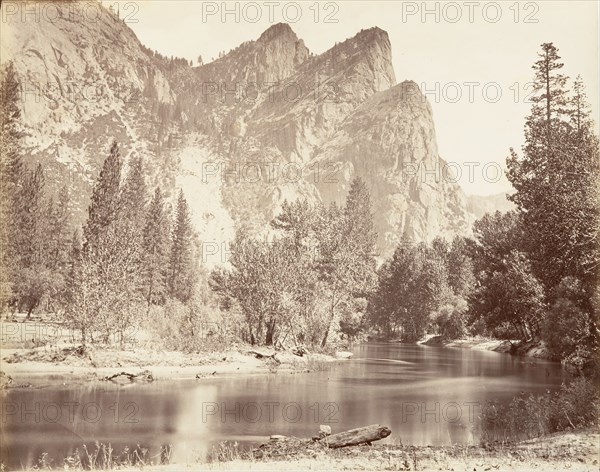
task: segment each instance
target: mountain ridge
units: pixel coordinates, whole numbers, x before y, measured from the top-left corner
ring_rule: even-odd
[[[434,165],[443,162],[438,151],[430,104],[417,88],[407,95],[403,89],[415,82],[396,83],[388,34],[376,26],[361,31],[319,55],[312,54],[288,24],[274,24],[254,40],[245,42],[213,62],[192,68],[186,60],[168,59],[144,47],[127,25],[107,11],[97,24],[74,24],[62,16],[51,25],[24,24],[3,29],[2,58],[11,57],[26,88],[42,84],[39,101],[25,95],[23,100],[26,161],[43,163],[55,188],[67,180],[73,196],[73,212],[79,225],[83,220],[92,185],[112,139],[118,139],[126,161],[136,154],[144,159],[150,186],[162,185],[172,199],[178,186],[186,192],[201,239],[223,245],[229,242],[241,227],[257,235],[270,233],[269,223],[286,199],[305,198],[314,202],[343,201],[352,177],[364,178],[372,189],[379,252],[387,257],[403,237],[426,242],[439,235],[468,234],[473,217],[460,186],[446,181],[430,182],[405,171],[407,164]],[[340,167],[333,173],[335,183],[316,180],[314,165]],[[95,98],[66,91],[65,83],[101,91]],[[213,175],[218,167],[237,171],[238,176]],[[250,168],[261,173],[256,179],[238,177]],[[298,174],[292,180],[280,171],[287,166]],[[260,93],[249,97],[252,83]],[[267,172],[278,167],[275,179]]]

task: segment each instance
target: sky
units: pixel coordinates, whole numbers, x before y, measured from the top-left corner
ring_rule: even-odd
[[[392,47],[393,64],[397,81],[414,80],[426,95],[433,109],[439,153],[459,174],[459,183],[468,194],[486,195],[509,191],[511,187],[502,172],[510,146],[519,150],[523,143],[523,124],[531,106],[527,99],[533,74],[531,67],[543,42],[554,42],[564,63],[563,73],[573,78],[581,73],[595,120],[599,124],[599,67],[598,2],[594,0],[576,1],[479,1],[433,2],[391,1],[207,2],[192,0],[122,0],[120,4],[120,15],[135,32],[143,44],[167,56],[184,57],[195,62],[200,54],[205,63],[245,41],[257,39],[272,23],[287,22],[315,55],[324,52],[335,44],[353,36],[362,29],[378,26],[388,32]],[[104,5],[117,3],[104,0]]]

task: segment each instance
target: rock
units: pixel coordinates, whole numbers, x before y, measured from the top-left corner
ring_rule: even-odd
[[[363,177],[372,191],[379,254],[389,256],[404,236],[416,241],[467,233],[474,216],[466,209],[469,203],[459,187],[446,179],[427,181],[421,171],[442,168],[445,163],[438,153],[431,107],[413,82],[396,83],[390,40],[386,32],[376,27],[364,30],[319,55],[313,55],[288,24],[273,25],[254,41],[247,41],[218,59],[198,67],[156,56],[141,44],[127,24],[106,10],[95,22],[70,22],[69,5],[58,1],[56,18],[5,24],[1,30],[2,60],[12,59],[25,90],[41,90],[42,100],[31,93],[23,94],[22,113],[26,163],[39,162],[51,171],[46,182],[51,192],[67,183],[73,196],[74,226],[83,224],[92,188],[112,139],[118,140],[123,157],[143,156],[150,181],[172,182],[168,194],[179,186],[187,196],[201,241],[213,241],[219,248],[231,242],[241,218],[257,236],[270,232],[268,223],[284,201],[302,198],[314,202],[343,201],[353,177]],[[293,177],[255,165],[260,161],[277,170],[288,164],[301,171]],[[156,146],[156,118],[160,113],[163,141]],[[207,267],[223,263],[222,253],[206,260]],[[223,168],[245,178],[222,179]],[[157,149],[169,148],[168,157]]]

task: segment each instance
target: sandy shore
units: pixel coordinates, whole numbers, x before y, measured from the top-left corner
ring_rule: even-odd
[[[219,352],[186,354],[177,352],[137,349],[133,351],[124,351],[105,349],[94,349],[82,356],[68,352],[68,348],[41,347],[32,349],[18,349],[2,350],[0,369],[4,374],[5,388],[34,387],[43,382],[78,383],[102,379],[123,372],[136,375],[146,372],[150,373],[153,380],[218,378],[242,375],[263,375],[271,373],[302,373],[325,369],[329,364],[342,361],[347,358],[344,353],[334,356],[322,354],[311,354],[300,357],[288,352],[279,351],[275,353],[275,361],[271,358],[258,358],[247,349],[231,350]],[[274,351],[264,349],[258,351],[270,356]],[[12,380],[6,385],[8,376]]]

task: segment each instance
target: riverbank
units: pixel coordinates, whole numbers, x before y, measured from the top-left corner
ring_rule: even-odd
[[[526,342],[518,341],[501,340],[476,336],[453,340],[448,340],[440,336],[433,336],[429,335],[422,339],[419,344],[430,346],[439,346],[491,351],[541,359],[553,360],[549,352],[541,341],[530,341]]]
[[[50,327],[40,323],[24,323],[0,322],[3,335],[2,348],[0,352],[0,388],[30,388],[51,383],[79,383],[105,379],[123,372],[130,375],[117,376],[112,380],[125,382],[136,381],[217,378],[244,375],[260,375],[278,373],[291,374],[311,372],[326,369],[336,362],[340,362],[353,356],[348,352],[320,353],[306,353],[301,356],[288,351],[254,347],[240,343],[218,350],[190,353],[160,349],[155,342],[142,337],[120,349],[108,346],[89,346],[85,349],[65,336],[57,336],[49,339]]]
[[[283,447],[284,453],[276,454],[276,449],[260,448],[252,452],[241,452],[234,446],[222,446],[215,449],[210,462],[202,463],[152,465],[138,462],[134,465],[119,465],[115,462],[108,468],[94,466],[94,470],[148,471],[153,472],[208,471],[252,471],[277,472],[282,470],[305,471],[391,470],[446,471],[509,471],[522,472],[536,470],[565,470],[585,472],[598,470],[598,445],[600,438],[598,431],[582,430],[574,432],[565,432],[511,444],[495,444],[486,446],[456,445],[444,447],[416,446],[397,444],[355,446],[338,449],[329,449],[311,440],[297,448]],[[74,466],[68,470],[81,470]],[[268,454],[263,452],[270,449]],[[292,439],[297,443],[301,441]]]
[[[332,450],[317,447],[279,460],[276,456],[266,456],[270,463],[262,462],[254,458],[245,460],[238,459],[218,464],[217,470],[256,470],[275,471],[283,468],[296,471],[311,470],[366,470],[475,471],[498,470],[523,471],[555,469],[555,470],[598,471],[598,445],[600,437],[597,431],[586,430],[576,432],[562,433],[542,438],[538,438],[509,445],[474,446],[456,445],[445,447],[398,445],[377,445],[352,447]]]
[[[319,354],[306,354],[301,357],[286,351],[251,350],[244,348],[205,353],[188,353],[143,349],[127,350],[123,351],[105,348],[91,348],[83,352],[75,347],[44,347],[29,349],[3,349],[0,370],[4,373],[2,382],[5,388],[32,387],[48,382],[77,383],[104,379],[123,372],[138,377],[131,379],[126,376],[116,376],[113,381],[130,381],[138,378],[142,381],[158,380],[218,378],[242,375],[257,375],[273,373],[293,374],[325,370],[333,363],[342,361],[350,357],[346,352],[335,355]]]

